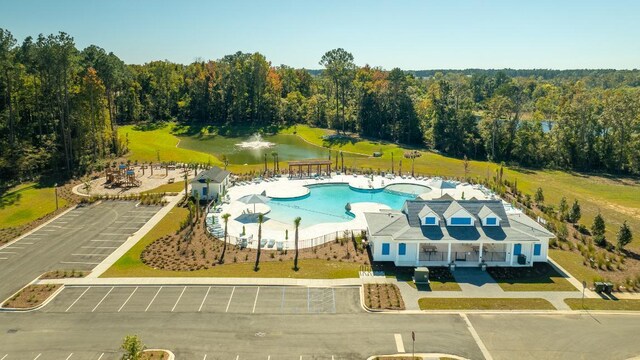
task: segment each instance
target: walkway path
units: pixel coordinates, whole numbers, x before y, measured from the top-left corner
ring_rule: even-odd
[[[392,278],[386,279],[386,282],[395,283],[401,291],[407,310],[419,310],[418,300],[423,297],[446,298],[542,298],[547,300],[555,307],[559,310],[571,310],[564,301],[565,298],[580,298],[583,294],[579,291],[504,291],[489,274],[476,268],[458,268],[453,273],[455,278],[462,291],[420,291],[406,283]]]

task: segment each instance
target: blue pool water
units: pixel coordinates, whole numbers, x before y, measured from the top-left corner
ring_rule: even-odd
[[[371,202],[383,204],[397,210],[401,209],[406,200],[413,199],[419,194],[430,191],[428,187],[419,185],[405,184],[392,185],[380,190],[363,190],[351,188],[348,184],[325,184],[309,186],[310,193],[302,197],[285,199],[272,199],[268,204],[272,210],[265,216],[284,223],[291,224],[298,215],[302,218],[301,227],[308,227],[319,223],[336,222],[344,222],[352,220],[353,216],[345,211],[345,203]]]

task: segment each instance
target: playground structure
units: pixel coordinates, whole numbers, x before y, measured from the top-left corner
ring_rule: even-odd
[[[132,166],[121,163],[121,164],[112,167],[108,167],[105,169],[106,179],[106,183],[112,187],[121,187],[125,188],[138,187],[141,185],[141,181],[136,178],[136,172]]]

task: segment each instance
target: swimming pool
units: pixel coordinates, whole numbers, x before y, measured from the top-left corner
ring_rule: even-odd
[[[393,209],[400,210],[406,200],[413,199],[420,194],[430,191],[430,187],[414,184],[396,184],[390,185],[383,189],[369,190],[355,189],[346,184],[308,185],[310,192],[305,196],[294,198],[272,199],[268,204],[271,210],[266,217],[288,224],[293,223],[294,219],[299,216],[302,218],[301,227],[307,227],[321,223],[338,222],[345,222],[353,219],[353,215],[345,211],[346,203],[372,202],[386,205]]]

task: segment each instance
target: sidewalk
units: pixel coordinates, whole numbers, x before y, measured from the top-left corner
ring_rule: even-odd
[[[39,284],[63,284],[66,286],[142,286],[146,285],[153,286],[163,285],[166,286],[210,285],[215,286],[294,286],[317,287],[332,287],[361,286],[363,282],[360,278],[332,279],[305,279],[283,278],[228,278],[206,277],[159,277],[137,278],[87,278],[44,279],[37,282]]]
[[[490,275],[476,268],[460,269],[455,270],[453,274],[462,291],[420,291],[405,282],[399,282],[393,278],[387,279],[387,282],[396,284],[400,290],[407,310],[419,310],[418,301],[421,298],[532,298],[542,298],[547,300],[558,310],[570,310],[569,306],[564,302],[564,298],[581,298],[583,294],[579,291],[504,291],[495,281]]]

